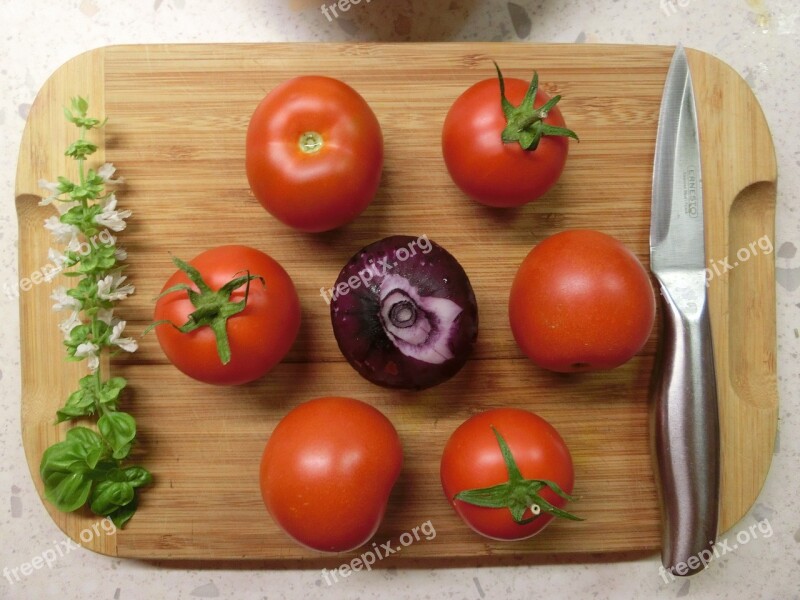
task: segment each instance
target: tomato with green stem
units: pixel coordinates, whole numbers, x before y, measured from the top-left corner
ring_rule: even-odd
[[[571,456],[565,442],[553,426],[535,413],[515,408],[499,408],[474,415],[457,428],[446,443],[441,460],[440,475],[445,495],[459,516],[476,532],[486,537],[501,540],[521,540],[537,534],[556,517],[572,520],[583,520],[564,510],[567,501],[575,500],[570,496],[574,483],[574,471]]]
[[[279,263],[261,251],[247,246],[230,245],[217,247],[204,252],[188,263],[174,257],[178,269],[167,281],[156,303],[154,328],[159,342],[167,358],[182,372],[197,380],[218,385],[236,385],[251,382],[265,375],[283,359],[293,345],[299,330],[301,313],[299,299],[291,278]]]
[[[551,189],[561,176],[568,154],[568,138],[579,139],[575,132],[566,128],[565,121],[557,105],[561,96],[550,97],[539,88],[537,72],[529,84],[519,79],[505,79],[496,63],[497,77],[481,81],[468,88],[452,105],[445,119],[442,135],[442,147],[445,163],[452,179],[463,192],[478,202],[493,207],[516,207],[538,199]]]

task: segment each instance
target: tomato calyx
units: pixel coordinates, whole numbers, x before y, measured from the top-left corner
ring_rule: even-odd
[[[217,351],[222,364],[227,365],[231,359],[231,351],[227,333],[227,320],[245,309],[249,293],[250,281],[257,279],[266,287],[266,282],[261,275],[251,275],[248,270],[245,275],[237,276],[216,291],[212,290],[204,280],[197,269],[177,257],[173,257],[173,262],[197,287],[199,291],[184,283],[178,284],[163,291],[157,298],[158,299],[172,293],[186,291],[190,301],[196,310],[189,315],[187,322],[180,326],[168,321],[159,321],[150,326],[148,330],[162,323],[169,323],[182,333],[188,333],[205,326],[210,327],[215,335]],[[244,299],[238,302],[231,302],[230,295],[242,285],[246,285]]]
[[[455,495],[454,499],[477,506],[491,508],[508,508],[514,521],[520,525],[529,524],[543,512],[572,521],[582,521],[583,519],[552,505],[538,493],[544,488],[548,488],[565,500],[572,501],[576,500],[553,481],[540,479],[524,479],[508,446],[501,434],[492,425],[492,430],[496,436],[508,473],[508,482],[485,488],[466,490]],[[525,511],[531,511],[532,517],[524,518]]]
[[[307,131],[300,135],[298,143],[300,150],[305,154],[314,154],[320,151],[324,145],[324,140],[321,134],[315,131]]]
[[[569,129],[548,124],[544,120],[560,100],[562,96],[556,95],[540,107],[535,107],[535,101],[538,89],[538,73],[534,71],[533,78],[525,96],[519,106],[514,107],[506,97],[504,78],[498,65],[494,62],[499,82],[502,108],[507,124],[501,135],[502,143],[519,143],[523,150],[530,151],[536,150],[543,136],[559,136],[568,137],[579,141],[577,134]]]

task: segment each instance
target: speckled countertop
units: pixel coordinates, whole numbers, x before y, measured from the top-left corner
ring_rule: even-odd
[[[775,257],[778,269],[778,355],[781,410],[778,441],[769,478],[754,508],[728,535],[761,522],[753,537],[696,578],[668,583],[660,576],[657,556],[625,562],[557,565],[536,567],[428,570],[384,569],[359,573],[333,586],[326,586],[318,571],[195,570],[110,558],[71,548],[53,563],[17,579],[4,574],[50,549],[64,545],[65,538],[49,518],[35,492],[21,446],[19,407],[20,386],[17,299],[0,293],[0,311],[5,317],[0,333],[0,532],[0,599],[102,598],[123,600],[153,598],[394,598],[513,599],[548,595],[559,598],[739,598],[800,599],[800,468],[800,361],[800,253],[800,101],[800,5],[794,0],[628,0],[507,2],[498,0],[365,0],[337,17],[327,18],[318,0],[61,0],[0,0],[3,28],[0,38],[0,143],[4,149],[0,159],[0,284],[17,282],[17,225],[12,201],[17,154],[27,112],[38,91],[52,71],[69,58],[90,48],[117,43],[188,42],[486,40],[592,43],[682,44],[715,54],[738,70],[753,88],[763,106],[775,140],[780,172]]]

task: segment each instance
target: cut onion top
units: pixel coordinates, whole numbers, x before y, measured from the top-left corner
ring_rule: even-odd
[[[343,268],[332,291],[331,314],[335,338],[345,358],[362,376],[376,384],[392,388],[424,389],[441,383],[456,374],[465,363],[477,336],[478,317],[475,297],[467,275],[454,257],[426,237],[393,236],[372,244],[358,252]]]

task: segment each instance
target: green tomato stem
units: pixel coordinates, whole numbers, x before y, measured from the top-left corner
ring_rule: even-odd
[[[543,488],[548,488],[562,498],[569,501],[576,500],[553,481],[538,479],[524,479],[507,444],[498,431],[492,427],[504,460],[508,474],[508,481],[491,487],[466,490],[455,495],[454,499],[477,506],[491,508],[508,508],[516,524],[525,525],[539,517],[542,511],[568,520],[579,521],[584,520],[553,505],[543,498],[539,493]],[[530,509],[533,516],[529,518],[524,518],[524,513]]]
[[[540,107],[535,106],[536,95],[538,90],[538,73],[534,71],[531,83],[522,102],[515,108],[506,97],[504,79],[498,64],[494,63],[497,72],[500,90],[501,105],[507,124],[500,136],[503,143],[518,143],[523,150],[530,151],[535,151],[543,136],[559,136],[568,137],[579,141],[577,134],[569,129],[550,125],[544,122],[550,112],[562,98],[559,94]]]
[[[212,290],[194,267],[178,258],[173,256],[173,262],[195,285],[199,291],[186,284],[179,284],[164,291],[157,298],[176,292],[186,292],[196,310],[190,314],[186,322],[179,326],[169,323],[182,333],[188,333],[204,326],[210,327],[215,335],[218,356],[223,365],[227,365],[232,357],[227,331],[227,322],[229,318],[243,311],[247,303],[251,281],[258,278],[265,287],[266,283],[262,276],[248,274],[235,277],[216,291]],[[245,289],[244,300],[237,302],[230,302],[232,292],[244,285]],[[144,333],[155,327],[163,322],[155,322]]]

